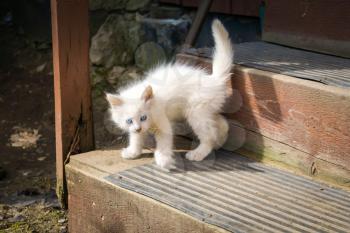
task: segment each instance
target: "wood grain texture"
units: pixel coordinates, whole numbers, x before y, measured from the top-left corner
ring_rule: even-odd
[[[88,0],[68,0],[70,1],[51,0],[52,24],[53,60],[54,68],[55,115],[56,139],[56,158],[58,193],[60,198],[64,200],[64,162],[70,150],[74,153],[88,151],[93,149],[93,138],[90,83],[89,74],[89,58],[88,53],[89,49]],[[74,138],[76,138],[76,145],[72,146]]]
[[[350,1],[346,0],[324,0],[320,1],[316,0],[298,0],[294,1],[288,0],[266,0],[266,9],[263,34],[263,40],[300,48],[343,56],[350,57],[350,45],[349,41],[350,37]]]
[[[244,145],[246,149],[261,153],[260,160],[265,156],[272,156],[264,152],[265,139],[273,140],[277,145],[284,144],[304,154],[303,160],[299,160],[301,164],[293,163],[296,167],[306,164],[310,165],[315,161],[322,161],[334,167],[333,171],[339,170],[350,172],[350,94],[349,90],[325,85],[310,81],[298,79],[292,77],[240,66],[235,66],[234,75],[229,86],[228,91],[235,93],[235,99],[229,99],[225,111],[227,117],[236,121],[247,131],[255,133],[261,136],[253,140],[246,137]],[[188,55],[181,54],[176,58],[210,69],[212,61]],[[280,154],[279,158],[287,163],[291,163],[293,159]],[[304,166],[302,170],[307,173]]]
[[[231,0],[214,0],[211,6],[210,11],[211,12],[216,12],[220,13],[229,14],[231,13],[231,4],[232,6]]]
[[[135,233],[133,232],[166,233],[173,232],[181,233],[185,232],[200,233],[228,232],[219,228],[195,219],[184,213],[152,199],[116,186],[106,181],[103,177],[109,175],[108,171],[113,172],[117,172],[144,163],[148,163],[152,162],[152,158],[123,161],[117,151],[96,151],[85,154],[74,156],[71,161],[67,166],[67,175],[69,195],[69,211],[68,215],[69,223],[69,232],[74,233],[85,232],[83,233],[116,232],[121,233],[126,232]]]
[[[246,130],[245,135],[246,140],[244,146],[238,149],[237,152],[245,156],[273,166],[279,169],[291,171],[299,175],[306,176],[316,180],[322,182],[350,191],[350,170],[343,167],[344,166],[337,165],[315,157],[305,152],[299,150],[291,146],[266,137],[258,133]]]
[[[235,15],[250,16],[255,17],[259,17],[259,8],[262,1],[263,0],[232,0],[231,7],[231,14]]]

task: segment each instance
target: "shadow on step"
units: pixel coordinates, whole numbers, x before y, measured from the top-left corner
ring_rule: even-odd
[[[235,69],[230,85],[231,92],[231,97],[228,99],[224,109],[224,115],[229,119],[230,128],[229,137],[225,146],[224,149],[232,151],[242,148],[255,152],[254,157],[255,160],[260,161],[263,159],[263,153],[258,153],[265,150],[264,139],[264,134],[267,128],[272,131],[279,128],[283,119],[281,107],[275,88],[275,84],[272,79],[268,77],[264,74],[260,76],[256,74],[250,74],[250,72],[244,72],[240,69]]]

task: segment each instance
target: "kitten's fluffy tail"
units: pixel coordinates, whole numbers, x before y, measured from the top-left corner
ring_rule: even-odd
[[[222,23],[217,19],[215,19],[212,24],[212,30],[215,43],[215,48],[213,56],[213,60],[212,75],[215,77],[219,78],[223,78],[225,79],[229,77],[232,66],[233,60],[233,49],[229,35]]]

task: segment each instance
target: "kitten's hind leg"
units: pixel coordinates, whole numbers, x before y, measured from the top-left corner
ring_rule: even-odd
[[[137,158],[141,155],[142,151],[144,136],[144,134],[142,133],[130,133],[129,136],[129,145],[128,147],[123,149],[121,154],[124,159],[133,159]]]
[[[188,117],[188,121],[197,137],[199,138],[200,142],[199,146],[195,149],[191,151],[187,152],[186,156],[187,160],[200,161],[207,157],[216,145],[217,143],[218,130],[217,125],[213,116],[204,112],[192,112]]]
[[[222,115],[218,114],[217,115],[215,118],[217,126],[217,133],[215,149],[218,149],[223,146],[227,139],[229,128],[229,126],[227,121]]]

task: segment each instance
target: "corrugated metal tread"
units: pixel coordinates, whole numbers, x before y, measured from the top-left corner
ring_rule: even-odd
[[[304,79],[316,81],[329,85],[344,87],[350,87],[350,59],[349,59],[302,50],[264,42],[248,42],[234,45],[235,54],[234,55],[234,63],[254,68]],[[203,49],[187,49],[185,52],[193,55],[211,58],[211,49]]]
[[[178,169],[171,172],[163,171],[153,164],[144,165],[120,172],[106,177],[106,179],[114,184],[144,195],[169,205],[190,215],[200,220],[223,228],[232,232],[350,232],[350,193],[283,171],[253,161],[237,154],[220,151],[201,162],[192,162],[180,159]]]

